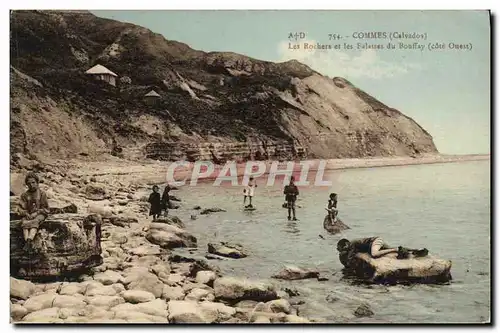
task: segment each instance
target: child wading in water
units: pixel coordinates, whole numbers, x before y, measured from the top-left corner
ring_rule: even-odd
[[[249,205],[248,205],[244,207],[247,208],[253,208],[252,201],[252,199],[254,195],[254,191],[257,186],[257,185],[253,177],[249,177],[249,182],[247,186],[244,190],[244,205],[245,205],[247,196],[249,197]]]
[[[157,221],[155,220],[161,215],[162,209],[162,204],[161,197],[159,192],[159,188],[156,184],[153,187],[153,193],[150,194],[148,202],[151,204],[149,215],[149,216],[153,215],[153,221]]]

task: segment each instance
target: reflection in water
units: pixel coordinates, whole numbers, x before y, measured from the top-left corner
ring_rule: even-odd
[[[284,231],[290,234],[295,234],[299,235],[300,234],[300,230],[297,227],[297,223],[295,222],[290,221],[285,225],[285,229]]]

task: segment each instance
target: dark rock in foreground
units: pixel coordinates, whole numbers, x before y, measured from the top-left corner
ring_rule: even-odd
[[[11,275],[28,279],[50,279],[62,276],[68,276],[102,264],[103,260],[101,256],[101,219],[95,215],[84,216],[72,215],[55,215],[50,217],[42,223],[33,244],[34,249],[33,253],[27,253],[23,248],[25,243],[23,237],[22,229],[19,220],[11,221],[10,228]]]
[[[374,315],[374,312],[373,312],[368,304],[362,304],[354,311],[354,315],[357,317],[370,317]]]

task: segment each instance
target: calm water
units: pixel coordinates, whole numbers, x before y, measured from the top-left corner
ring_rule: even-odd
[[[306,302],[299,307],[300,315],[340,322],[356,322],[360,321],[430,323],[482,322],[490,318],[490,161],[457,163],[330,171],[327,176],[333,181],[333,188],[303,188],[298,203],[302,208],[297,209],[298,222],[289,222],[286,218],[286,209],[281,208],[283,200],[281,183],[274,187],[267,187],[259,178],[254,205],[258,209],[253,212],[243,212],[241,187],[214,187],[209,184],[183,187],[177,194],[183,199],[183,209],[176,212],[187,224],[187,229],[198,237],[200,254],[206,252],[206,243],[220,240],[237,242],[250,252],[250,257],[238,260],[212,261],[228,274],[266,279],[280,270],[284,263],[319,269],[330,280],[322,282],[311,280],[278,282],[283,286],[296,288],[301,294],[299,298]],[[448,285],[378,286],[359,286],[342,279],[341,267],[335,248],[336,242],[341,238],[369,237],[376,235],[383,237],[389,244],[413,247],[427,247],[433,255],[452,260],[453,282]],[[322,227],[328,193],[332,190],[339,194],[339,217],[352,228],[341,235],[328,235]],[[198,217],[195,221],[189,220],[190,208],[196,205],[223,207],[227,212]],[[369,302],[375,314],[371,319],[356,319],[351,312],[363,301]]]

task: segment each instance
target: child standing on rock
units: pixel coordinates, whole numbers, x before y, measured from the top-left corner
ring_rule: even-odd
[[[329,197],[328,204],[326,210],[328,211],[330,222],[332,223],[336,222],[336,220],[338,213],[337,204],[338,198],[336,193],[331,193]]]
[[[153,187],[153,193],[150,194],[148,201],[151,205],[150,209],[149,216],[153,215],[153,221],[156,221],[157,219],[161,214],[162,208],[162,204],[161,197],[159,192],[159,188],[156,184]]]

